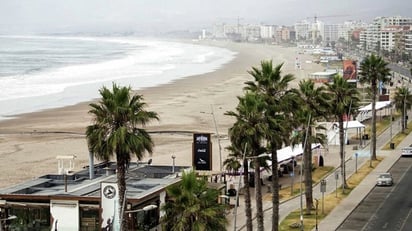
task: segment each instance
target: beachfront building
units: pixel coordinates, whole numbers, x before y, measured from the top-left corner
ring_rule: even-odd
[[[412,26],[412,18],[407,18],[399,16],[392,17],[379,17],[374,19],[372,23],[367,26],[366,30],[362,31],[360,35],[361,48],[365,49],[367,51],[381,51],[381,49],[385,50],[391,48],[397,39],[398,38],[402,38],[402,34],[406,34],[410,30],[410,26]],[[402,43],[403,39],[398,39],[399,43]],[[404,47],[403,43],[398,45],[401,47]]]
[[[66,231],[79,230],[114,230],[108,227],[115,228],[121,218],[118,212],[118,206],[117,202],[119,197],[117,188],[116,163],[110,162],[93,165],[93,169],[87,166],[79,172],[64,171],[60,174],[50,174],[7,188],[0,190],[0,218],[15,218],[1,223],[1,230],[53,230]],[[145,163],[130,163],[126,178],[126,198],[124,206],[127,215],[124,219],[128,219],[130,226],[130,230],[151,230],[159,227],[159,220],[162,215],[160,208],[166,201],[166,187],[177,183],[181,180],[177,176],[180,172],[190,167],[174,166],[153,166],[150,161]]]
[[[285,26],[281,26],[276,29],[276,41],[281,42],[286,42],[290,41],[292,37],[291,36],[291,29]]]
[[[305,41],[311,38],[310,33],[311,29],[311,25],[307,20],[303,20],[294,24],[295,36],[296,36],[295,40],[298,41]]]
[[[272,25],[261,25],[260,28],[260,35],[262,39],[266,40],[270,40],[274,38],[275,36],[276,26]]]

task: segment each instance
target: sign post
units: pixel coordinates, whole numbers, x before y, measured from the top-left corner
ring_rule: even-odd
[[[324,179],[320,181],[321,185],[320,188],[322,195],[322,214],[324,214],[324,194],[326,191],[326,180]]]
[[[335,173],[335,179],[336,185],[335,189],[336,195],[335,197],[337,198],[337,188],[338,184],[339,174],[337,170]]]
[[[355,156],[355,173],[357,173],[357,166],[358,158],[358,154],[356,151]]]

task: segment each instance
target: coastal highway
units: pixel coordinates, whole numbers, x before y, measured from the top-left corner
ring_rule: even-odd
[[[346,219],[339,227],[337,230],[342,231],[393,231],[391,230],[403,231],[412,230],[412,158],[401,157],[390,170],[394,179],[394,185],[387,187],[374,187],[370,193]]]

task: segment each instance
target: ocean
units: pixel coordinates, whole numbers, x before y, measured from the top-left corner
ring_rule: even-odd
[[[180,78],[214,71],[233,59],[237,54],[227,49],[186,43],[161,41],[128,37],[71,37],[49,36],[0,36],[0,119],[10,118],[18,114],[66,106],[94,99],[99,97],[99,90],[103,86],[111,87],[113,82],[123,86],[130,86],[135,90],[165,84]]]

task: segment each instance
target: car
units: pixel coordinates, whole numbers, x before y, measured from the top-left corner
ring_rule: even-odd
[[[393,184],[393,179],[391,173],[383,173],[379,174],[379,175],[377,179],[376,185],[379,186],[392,186]]]

